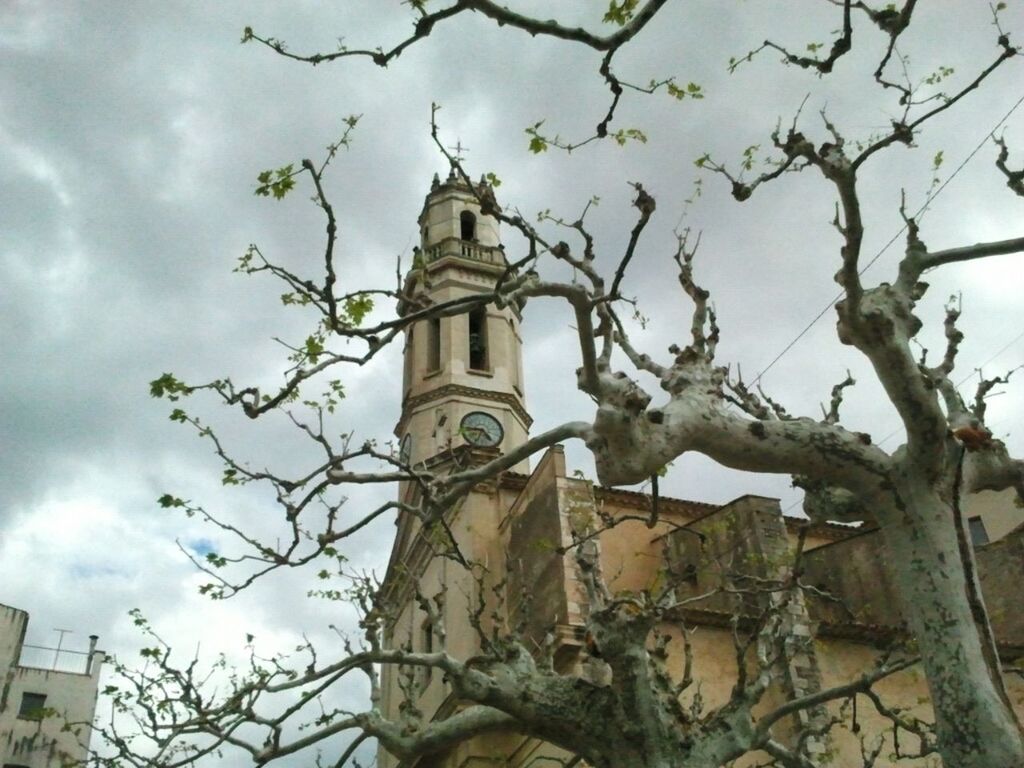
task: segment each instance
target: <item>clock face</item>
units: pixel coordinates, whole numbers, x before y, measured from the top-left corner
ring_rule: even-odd
[[[399,460],[403,464],[408,465],[411,455],[412,439],[410,434],[406,434],[402,439],[400,446]]]
[[[460,424],[460,432],[468,443],[475,446],[490,447],[498,445],[503,437],[503,429],[497,419],[490,414],[477,411],[465,415]]]

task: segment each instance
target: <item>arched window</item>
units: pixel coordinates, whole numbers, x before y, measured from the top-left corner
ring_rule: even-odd
[[[476,241],[476,217],[472,212],[464,210],[460,213],[461,239],[468,241]]]

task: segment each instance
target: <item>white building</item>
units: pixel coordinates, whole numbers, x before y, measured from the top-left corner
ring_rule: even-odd
[[[86,759],[96,705],[100,670],[106,654],[96,649],[97,636],[90,636],[88,651],[64,649],[59,641],[56,648],[25,644],[29,616],[26,612],[0,603],[0,738],[0,767],[5,768],[49,768],[77,763]]]

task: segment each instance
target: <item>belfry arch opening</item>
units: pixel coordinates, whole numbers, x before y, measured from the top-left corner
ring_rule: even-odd
[[[465,210],[460,213],[460,221],[461,239],[468,241],[476,241],[476,217],[472,212]]]
[[[487,307],[478,307],[469,313],[468,351],[469,355],[469,369],[483,371],[489,370],[487,335]]]
[[[441,319],[436,317],[427,320],[427,372],[432,372],[440,370],[441,366]]]

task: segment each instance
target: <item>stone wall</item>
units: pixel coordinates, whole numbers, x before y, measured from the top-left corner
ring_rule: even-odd
[[[1024,529],[1018,529],[1004,538],[976,550],[978,570],[988,614],[997,640],[1024,648],[1024,595],[1020,589],[1024,581]]]
[[[565,589],[566,576],[562,557],[556,550],[562,545],[557,492],[555,485],[545,488],[529,502],[511,525],[509,555],[509,587],[510,601],[517,603],[513,623],[526,622],[527,636],[540,639],[552,623],[567,623],[567,609]]]
[[[810,613],[814,620],[829,625],[849,625],[874,626],[894,629],[903,625],[899,595],[889,577],[884,544],[879,533],[875,530],[854,535],[849,538],[818,548],[806,554],[803,559],[804,583],[835,597],[831,599],[811,594],[808,599]]]
[[[825,625],[825,629],[853,628],[895,630],[904,627],[901,598],[887,574],[885,549],[879,532],[875,529],[816,549],[804,556],[804,582],[828,593],[837,599],[810,596],[808,602],[812,619]],[[1014,532],[999,541],[976,548],[975,557],[985,602],[997,640],[1002,644],[1024,647],[1024,595],[1019,586],[1024,580],[1024,529]]]
[[[754,585],[754,580],[774,578],[777,570],[788,558],[788,538],[777,500],[754,496],[743,496],[667,535],[666,542],[669,570],[678,581],[678,593],[681,600],[713,592],[727,583],[738,589],[746,589]],[[766,598],[765,594],[733,594],[718,592],[703,599],[694,606],[704,610],[731,614],[737,611],[748,616],[760,612]]]
[[[569,619],[565,559],[559,548],[566,544],[557,482],[561,460],[561,452],[556,455],[550,453],[545,456],[510,512],[506,522],[508,539],[507,556],[509,618],[512,627],[522,626],[524,638],[539,646],[553,626],[567,624]]]

